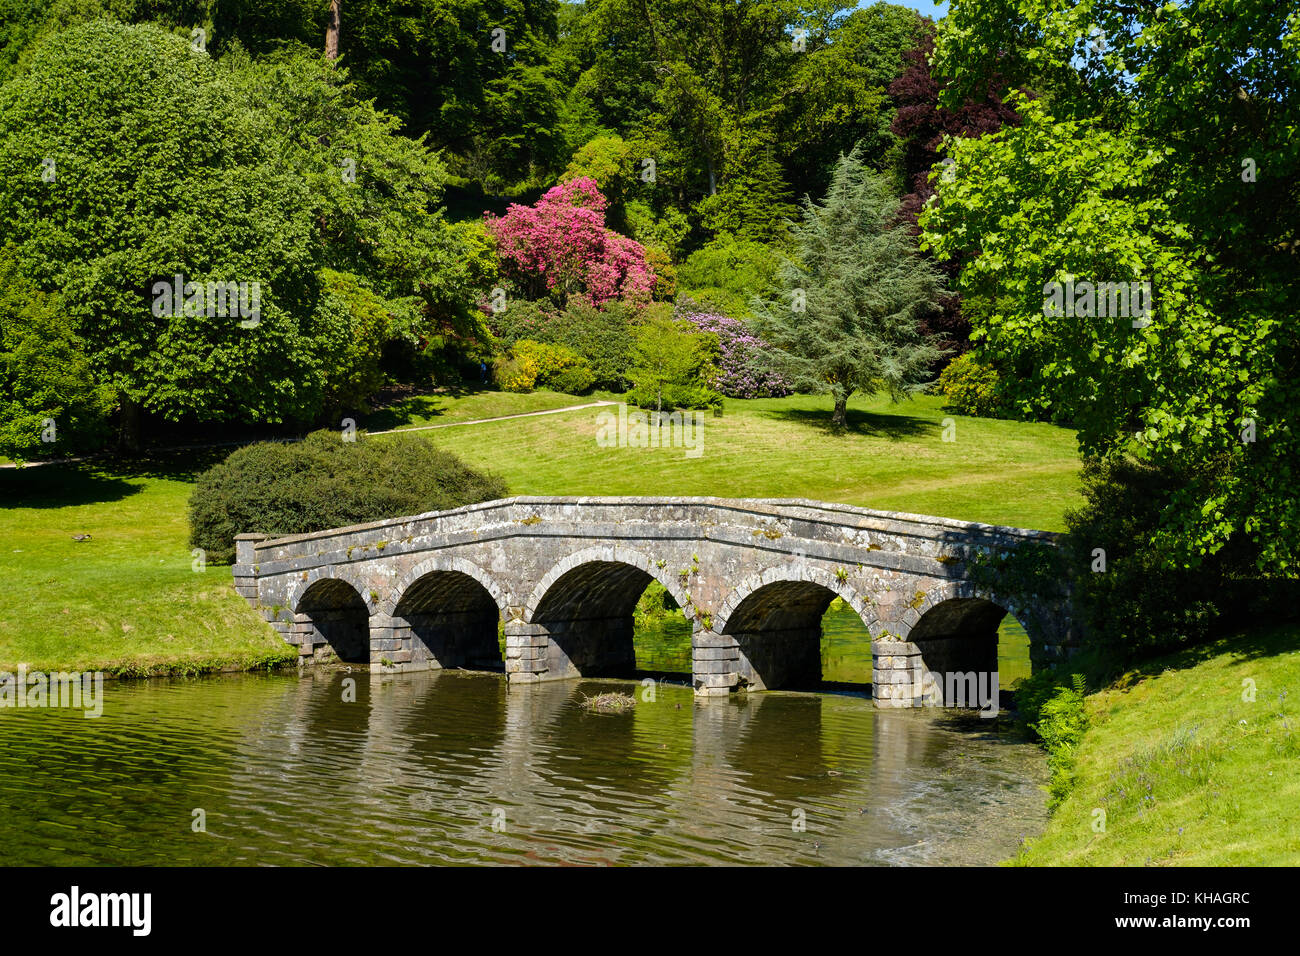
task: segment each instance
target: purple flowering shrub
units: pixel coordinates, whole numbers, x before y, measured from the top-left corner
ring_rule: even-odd
[[[698,312],[688,305],[678,309],[678,317],[695,325],[700,331],[717,334],[720,350],[716,374],[705,384],[729,397],[740,398],[779,397],[792,393],[791,383],[774,368],[771,346],[757,336],[740,320],[718,313]]]

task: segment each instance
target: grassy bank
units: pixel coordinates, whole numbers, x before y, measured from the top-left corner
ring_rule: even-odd
[[[1294,625],[1244,632],[1223,641],[1156,660],[1086,700],[1089,725],[1076,751],[1076,779],[1070,794],[1054,813],[1046,832],[1013,862],[1025,865],[1294,865],[1300,856],[1300,628]],[[1095,828],[1104,810],[1104,833]]]
[[[728,402],[723,417],[705,420],[702,456],[687,459],[682,449],[601,448],[596,442],[598,408],[431,431],[437,443],[505,476],[513,493],[771,496],[802,497],[1058,530],[1064,510],[1077,501],[1073,434],[1050,426],[957,418],[956,442],[942,441],[943,412],[933,397],[899,405],[877,397],[859,397],[851,403],[850,426],[842,435],[828,432],[829,406],[824,397]],[[196,573],[187,540],[186,505],[196,473],[229,452],[221,449],[132,465],[107,461],[0,470],[0,578],[7,584],[0,602],[0,670],[22,662],[42,669],[98,667],[140,673],[250,666],[288,657],[281,641],[230,587],[229,568],[214,566]],[[467,421],[582,404],[593,399],[542,393],[526,396],[482,392],[461,396],[419,396],[383,410],[364,424],[373,429]],[[73,541],[73,534],[90,534],[88,542]]]
[[[186,507],[194,473],[179,463],[154,462],[149,468],[55,465],[0,472],[0,577],[7,585],[0,601],[0,669],[11,670],[20,662],[43,669],[103,669],[126,675],[241,669],[293,660],[288,647],[232,589],[229,568],[214,566],[195,572],[187,539]],[[73,534],[90,534],[89,541],[73,541]],[[191,454],[191,463],[204,463]]]

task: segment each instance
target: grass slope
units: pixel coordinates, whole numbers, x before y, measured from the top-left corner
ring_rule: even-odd
[[[925,396],[896,405],[883,396],[858,396],[850,403],[849,428],[838,434],[829,430],[830,406],[826,397],[794,396],[790,398],[726,402],[723,418],[706,417],[700,458],[688,458],[682,448],[603,448],[596,443],[599,416],[611,409],[593,409],[437,431],[434,440],[473,464],[502,474],[513,493],[543,495],[718,495],[734,497],[798,497],[1050,530],[1062,530],[1064,510],[1078,504],[1077,477],[1078,461],[1073,432],[1047,425],[952,416],[956,441],[944,442],[941,399]]]
[[[1300,856],[1300,629],[1290,626],[1246,633],[1158,660],[1087,700],[1091,724],[1077,750],[1076,786],[1051,818],[1047,831],[1013,862],[1025,865],[1295,865]],[[1096,809],[1105,810],[1105,833],[1093,830]]]
[[[830,407],[825,398],[796,397],[727,404],[724,417],[706,419],[702,457],[690,459],[678,449],[600,448],[596,442],[598,408],[430,432],[437,443],[505,476],[513,493],[767,496],[804,497],[1048,529],[1061,528],[1063,511],[1077,500],[1073,434],[1050,426],[958,418],[955,443],[941,441],[943,413],[933,397],[893,406],[887,399],[860,397],[851,403],[850,428],[839,436],[826,430]],[[20,662],[45,669],[120,666],[133,673],[245,664],[286,656],[286,646],[230,588],[229,569],[215,566],[196,574],[187,542],[186,505],[196,472],[230,452],[224,449],[150,461],[146,467],[101,463],[0,470],[0,578],[7,584],[0,599],[0,669],[12,669]],[[480,392],[459,397],[423,396],[401,402],[365,422],[371,429],[485,418],[580,404],[593,399],[545,393],[525,396]],[[75,533],[91,533],[91,541],[73,542]]]
[[[0,600],[0,669],[13,671],[19,662],[43,669],[103,669],[131,674],[196,671],[229,667],[246,668],[293,657],[288,648],[232,588],[229,568],[215,565],[196,573],[187,540],[186,504],[192,487],[192,474],[185,468],[146,470],[103,469],[88,465],[56,465],[0,472],[0,579],[7,583]],[[75,542],[72,534],[91,534],[90,541]]]

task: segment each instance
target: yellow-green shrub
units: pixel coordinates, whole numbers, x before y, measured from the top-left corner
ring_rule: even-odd
[[[504,391],[525,392],[537,387],[550,385],[555,380],[565,381],[582,380],[588,377],[573,374],[587,368],[587,362],[570,348],[527,339],[517,341],[506,356],[496,364],[495,373],[497,382]]]

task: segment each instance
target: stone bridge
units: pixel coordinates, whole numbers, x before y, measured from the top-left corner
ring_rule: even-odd
[[[1035,663],[1065,652],[1070,641],[1067,606],[1017,606],[968,582],[965,563],[975,551],[1007,551],[1028,542],[1056,542],[1051,533],[802,500],[764,499],[612,497],[552,498],[516,497],[444,511],[276,539],[247,534],[238,536],[234,585],[308,662],[335,659],[382,668],[503,668],[511,684],[595,676],[635,677],[632,612],[652,579],[663,585],[692,625],[692,682],[699,695],[817,684],[820,679],[821,618],[837,595],[860,616],[872,636],[874,698],[878,705],[909,706],[938,701],[918,691],[915,673],[996,672],[998,623],[1009,610],[1026,627]]]

